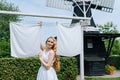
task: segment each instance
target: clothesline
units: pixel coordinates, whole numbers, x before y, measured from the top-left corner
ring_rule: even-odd
[[[0,10],[0,14],[9,14],[13,15],[26,16],[39,17],[49,18],[53,18],[66,19],[74,19],[78,20],[83,19],[87,20],[88,19],[92,19],[88,17],[78,17],[66,16],[56,15],[42,14],[38,14],[28,13],[24,13],[11,11],[4,11]]]

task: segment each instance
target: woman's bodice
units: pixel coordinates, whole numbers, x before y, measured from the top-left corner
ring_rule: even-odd
[[[49,58],[50,51],[46,52],[45,49],[42,53],[42,57],[45,62],[48,62],[48,58]]]
[[[52,50],[45,52],[47,51],[43,50],[42,55],[43,60],[46,62],[48,62],[49,56],[50,54],[54,54],[52,52]],[[53,61],[54,63],[54,60]],[[52,64],[53,64],[53,63],[52,62]]]

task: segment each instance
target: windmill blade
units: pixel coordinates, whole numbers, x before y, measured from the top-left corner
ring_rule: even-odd
[[[63,0],[46,0],[47,4],[46,6],[48,7],[57,8],[61,9],[66,10],[72,11],[73,9],[72,3],[73,4],[71,1]]]
[[[115,1],[116,0],[49,0],[45,1],[47,2],[47,7],[50,7],[62,9],[66,10],[73,11],[73,5],[75,2],[79,4],[77,5],[82,4],[84,3],[82,3],[83,1],[87,4],[92,6],[89,6],[94,9],[95,9],[107,12],[112,12],[113,10],[114,5]]]
[[[108,12],[112,12],[114,7],[115,0],[93,0],[92,2],[92,6],[91,7],[93,8],[97,6],[97,8],[96,9]]]

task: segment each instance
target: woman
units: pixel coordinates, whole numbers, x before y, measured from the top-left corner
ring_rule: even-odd
[[[41,50],[42,50],[39,54],[39,58],[41,63],[41,67],[39,69],[37,76],[37,80],[58,80],[55,70],[59,70],[60,67],[58,57],[56,53],[56,41],[53,37],[49,37],[46,41],[46,46],[45,47],[41,46]]]

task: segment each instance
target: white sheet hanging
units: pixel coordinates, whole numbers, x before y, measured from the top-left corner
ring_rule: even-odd
[[[11,47],[11,56],[19,58],[31,57],[37,55],[38,55],[38,51],[40,50],[40,46],[39,48],[40,44],[40,26],[32,26],[32,27],[29,25],[27,25],[20,23],[11,22],[10,25],[10,33]]]
[[[68,27],[63,25],[59,23],[57,23],[57,52],[59,55],[66,56],[70,56],[68,57],[73,56],[80,54],[81,54],[81,49],[82,51],[81,47],[82,49],[81,39],[81,35],[82,37],[81,32],[81,28],[80,23],[77,23],[72,25]]]

